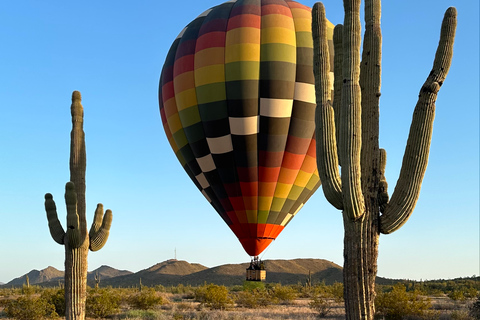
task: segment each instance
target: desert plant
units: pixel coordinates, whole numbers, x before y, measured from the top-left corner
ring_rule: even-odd
[[[5,303],[5,307],[4,311],[7,316],[14,319],[23,320],[29,320],[50,319],[58,317],[58,315],[55,311],[55,306],[49,303],[44,299],[40,297],[36,297],[29,295],[19,297],[15,300],[9,300]]]
[[[243,284],[243,290],[265,289],[265,283],[261,281],[244,281]]]
[[[160,316],[159,312],[161,311],[147,310],[128,310],[123,314],[119,316],[118,315],[118,319],[127,319],[134,320],[138,319],[145,320],[153,320],[164,319]],[[114,318],[117,319],[117,317]]]
[[[422,180],[427,166],[437,94],[445,79],[451,63],[456,25],[456,8],[450,8],[446,11],[441,30],[440,40],[431,72],[421,89],[415,109],[399,178],[390,202],[384,173],[386,162],[386,151],[379,148],[379,110],[381,67],[381,55],[380,0],[365,0],[365,30],[362,61],[360,61],[361,36],[360,13],[360,0],[344,0],[345,25],[337,25],[334,30],[334,97],[332,102],[329,75],[330,69],[327,36],[327,23],[323,4],[317,2],[312,9],[312,34],[314,42],[314,70],[317,108],[315,113],[317,165],[325,197],[335,208],[342,210],[345,234],[344,241],[344,294],[347,319],[373,319],[379,235],[392,233],[401,227],[411,215],[419,195]]]
[[[97,271],[94,276],[95,284],[95,288],[99,288],[100,283],[101,279],[100,275],[98,273],[98,271]]]
[[[48,288],[43,290],[40,296],[40,298],[44,299],[46,301],[50,304],[54,306],[55,310],[56,313],[60,316],[65,316],[65,290],[63,289]]]
[[[430,299],[421,297],[417,292],[407,292],[406,287],[402,284],[393,285],[392,291],[381,293],[376,297],[375,303],[377,307],[377,314],[378,314],[389,320],[400,320],[409,317],[428,318],[432,313]]]
[[[233,304],[233,300],[230,298],[228,290],[225,286],[222,286],[211,284],[205,285],[198,287],[195,291],[195,300],[208,307],[214,309],[225,309]]]
[[[83,109],[80,92],[74,91],[72,95],[71,113],[72,117],[72,125],[70,151],[70,181],[66,183],[65,199],[67,210],[67,231],[65,232],[58,218],[56,207],[53,197],[49,192],[45,196],[45,208],[51,235],[54,240],[65,247],[65,296],[66,308],[65,315],[67,320],[85,320],[85,305],[87,281],[87,262],[88,250],[96,251],[101,249],[107,241],[112,220],[112,212],[108,209],[104,215],[103,204],[98,204],[90,231],[87,230],[86,215],[85,191],[86,187],[85,180],[86,161],[85,138],[83,127]]]
[[[449,298],[455,301],[465,301],[466,298],[463,291],[458,290],[454,290],[450,292],[447,295]]]
[[[164,303],[162,296],[158,295],[154,288],[150,288],[145,286],[144,285],[142,290],[128,297],[128,301],[131,306],[136,309],[145,310],[153,309],[155,307]]]
[[[249,308],[254,308],[265,307],[277,303],[279,300],[271,294],[272,293],[265,289],[254,289],[252,290],[248,290],[242,291],[237,293],[236,300],[237,305],[242,307]]]
[[[334,285],[328,286],[328,291],[335,302],[339,303],[343,301],[344,299],[343,294],[344,290],[344,286],[343,283],[334,282],[336,283],[332,284]]]
[[[474,319],[474,318],[470,316],[468,311],[464,310],[453,310],[450,315],[450,318],[453,320],[470,320]]]
[[[291,304],[297,298],[298,294],[296,290],[295,290],[290,286],[281,286],[280,284],[276,284],[271,290],[271,294],[273,298],[278,300],[280,303],[285,304]]]
[[[476,300],[469,308],[469,314],[472,318],[476,319],[480,319],[480,296],[478,296]]]
[[[320,292],[322,293],[316,293],[312,299],[309,303],[309,307],[315,311],[320,318],[324,318],[325,317],[330,313],[331,309],[333,306],[333,301],[329,298],[325,292]]]
[[[121,297],[117,293],[116,291],[109,288],[105,288],[99,289],[95,288],[90,290],[87,295],[86,302],[86,313],[89,317],[98,318],[103,318],[111,316],[115,314],[119,311],[119,306],[121,301]]]

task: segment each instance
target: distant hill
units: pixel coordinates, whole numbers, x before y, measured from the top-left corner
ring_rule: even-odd
[[[89,273],[87,279],[88,286],[95,286],[94,276],[97,272],[100,276],[100,286],[127,287],[138,286],[141,278],[142,285],[153,286],[157,285],[170,286],[175,286],[179,284],[196,286],[208,283],[230,286],[243,284],[245,277],[245,271],[250,263],[234,264],[228,264],[209,268],[200,264],[179,260],[172,259],[154,265],[148,268],[135,273],[123,270],[118,270],[108,266],[103,266]],[[294,259],[292,260],[264,260],[267,270],[267,282],[280,283],[286,285],[291,284],[304,283],[310,274],[313,283],[319,283],[332,284],[336,282],[342,282],[342,267],[332,262],[321,259]],[[63,281],[63,272],[51,267],[39,271],[33,270],[27,274],[11,281],[3,286],[21,286],[26,283],[26,275],[28,275],[30,283],[45,286],[54,286]],[[377,284],[391,284],[394,280],[377,277]]]
[[[57,269],[50,266],[42,270],[33,270],[26,274],[20,277],[14,279],[3,286],[10,286],[18,287],[23,286],[26,282],[26,277],[28,276],[30,285],[34,285],[55,286],[64,281],[64,272]],[[100,281],[113,277],[116,277],[128,274],[133,274],[129,271],[119,270],[115,269],[108,266],[101,266],[87,274],[87,281],[88,285],[93,286],[95,281],[94,278],[97,273],[100,277]]]
[[[95,275],[98,274],[100,278],[100,286],[103,285],[103,282],[108,279],[127,275],[132,274],[132,271],[120,270],[107,266],[103,265],[102,266],[92,271],[87,274],[87,285],[94,287],[95,285]]]
[[[27,283],[26,278],[28,276],[29,281],[30,285],[33,285],[48,282],[54,282],[63,281],[64,272],[50,266],[42,270],[33,270],[26,274],[20,277],[13,279],[4,286],[13,286],[17,287],[22,286]]]
[[[150,286],[161,285],[167,286],[180,284],[196,286],[206,283],[211,283],[230,286],[233,285],[241,285],[245,279],[245,271],[250,263],[236,264],[228,264],[210,268],[197,264],[191,264],[185,261],[173,260],[168,260],[152,267],[129,275],[107,279],[101,285],[124,286],[135,286],[139,284],[141,279],[142,284]],[[319,259],[295,259],[293,260],[265,260],[267,271],[267,282],[272,282],[286,284],[296,284],[300,282],[304,282],[310,271],[313,282],[325,282],[327,285],[335,282],[342,282],[342,268],[335,263]]]
[[[267,269],[267,282],[287,284],[291,284],[304,283],[310,271],[313,282],[324,282],[328,284],[342,281],[342,268],[334,263],[325,260],[317,259],[295,259],[293,260],[268,260],[264,261]],[[191,274],[182,278],[183,284],[199,285],[206,282],[211,283],[229,285],[241,285],[245,279],[245,271],[249,263],[231,264],[219,266],[204,270],[195,274]]]
[[[128,287],[129,286],[135,286],[139,284],[141,279],[143,285],[152,286],[161,284],[164,285],[176,285],[180,283],[183,283],[182,278],[189,275],[195,274],[208,268],[200,264],[193,263],[193,264],[180,260],[171,259],[157,264],[147,269],[142,270],[136,273],[108,279],[105,280],[102,284],[114,286]]]

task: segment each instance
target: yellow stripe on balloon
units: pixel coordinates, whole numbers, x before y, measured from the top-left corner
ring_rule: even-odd
[[[260,45],[256,43],[242,43],[240,44],[234,44],[226,47],[225,58],[225,63],[235,62],[240,61],[259,61],[260,53]]]
[[[186,90],[179,93],[176,93],[175,96],[178,108],[179,111],[197,105],[196,92],[195,88],[191,88],[193,89]]]
[[[281,27],[272,27],[268,28],[262,28],[261,37],[261,44],[275,43],[279,43],[286,44],[294,46],[296,45],[295,35],[295,31],[293,29],[289,29]]]
[[[201,68],[195,69],[195,84],[197,87],[200,86],[213,83],[224,82],[225,80],[225,64],[217,64],[215,65],[208,66]]]
[[[260,44],[260,29],[256,28],[248,27],[242,27],[238,28],[232,29],[226,32],[226,41],[225,46],[227,47],[233,45],[246,43],[255,44]]]
[[[225,54],[225,47],[214,47],[210,48],[204,49],[195,53],[194,63],[195,69],[197,69],[208,66],[213,65],[220,64],[224,64]]]

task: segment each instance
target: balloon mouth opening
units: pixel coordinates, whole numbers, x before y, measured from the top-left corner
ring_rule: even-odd
[[[261,254],[270,244],[274,239],[275,238],[246,238],[242,239],[239,239],[243,247],[247,253],[251,256],[257,256]]]

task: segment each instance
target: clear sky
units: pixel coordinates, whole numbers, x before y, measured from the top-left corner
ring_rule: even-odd
[[[157,95],[159,75],[169,47],[183,27],[206,9],[221,3],[221,0],[183,1],[86,1],[82,2],[32,1],[4,1],[0,6],[0,165],[0,282],[7,282],[34,269],[42,269],[51,266],[63,270],[64,249],[51,239],[44,210],[44,193],[51,192],[57,201],[60,221],[65,222],[64,187],[69,178],[70,101],[72,90],[80,90],[83,96],[87,150],[87,219],[90,227],[96,204],[100,202],[113,210],[114,217],[110,238],[102,250],[89,254],[89,270],[106,265],[135,272],[174,257],[206,266],[251,261],[234,235],[195,187],[179,164],[164,135],[158,108]],[[380,237],[378,275],[391,278],[432,279],[479,275],[479,5],[477,0],[401,1],[384,1],[382,11],[383,48],[380,144],[388,153],[386,175],[392,192],[398,177],[413,110],[421,87],[431,69],[444,13],[449,6],[457,6],[458,25],[451,70],[439,94],[429,163],[418,203],[410,220],[396,233]],[[320,189],[261,257],[264,259],[321,258],[343,265],[343,230],[341,213],[328,204]],[[336,24],[343,22],[343,9],[341,0],[327,0],[325,4],[329,20]],[[303,0],[303,4],[312,6],[315,1]]]

